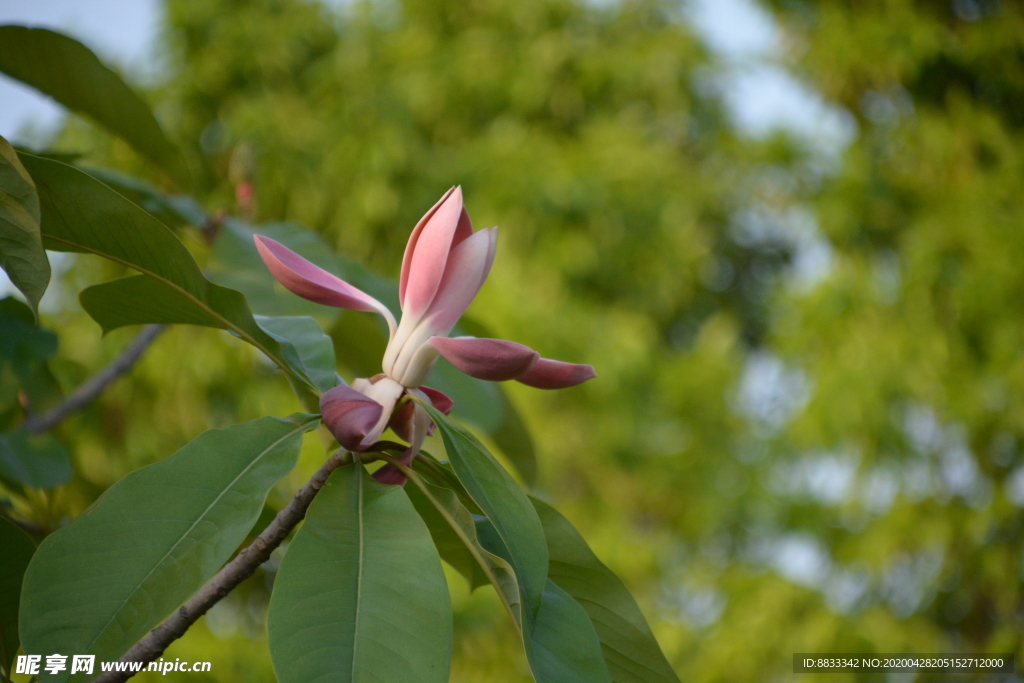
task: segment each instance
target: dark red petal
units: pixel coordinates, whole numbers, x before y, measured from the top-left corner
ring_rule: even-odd
[[[575,364],[541,358],[529,371],[516,379],[520,382],[529,386],[541,389],[558,389],[571,387],[582,383],[597,376],[592,366],[584,364]]]
[[[373,478],[380,483],[392,485],[404,485],[408,478],[396,467],[389,463],[374,472]],[[396,460],[409,468],[415,454],[412,448],[405,450]]]
[[[435,337],[430,339],[433,346],[458,369],[471,376],[490,381],[503,381],[518,378],[529,370],[539,360],[539,354],[528,347],[514,342],[496,339],[484,339],[468,337],[457,338]]]
[[[450,414],[455,402],[441,391],[422,385],[418,389],[424,393],[429,399],[434,408],[446,415]]]
[[[342,446],[349,450],[360,450],[360,445],[365,436],[371,431],[380,419],[383,411],[383,406],[372,399],[346,385],[340,385],[324,393],[319,400],[324,423]]]

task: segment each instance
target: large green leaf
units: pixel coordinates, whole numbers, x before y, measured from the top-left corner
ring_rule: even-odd
[[[679,683],[679,679],[666,659],[636,602],[620,579],[597,558],[584,539],[566,518],[553,507],[541,501],[531,498],[544,527],[550,557],[548,574],[550,579],[575,599],[586,611],[593,623],[601,643],[605,661],[614,683]]]
[[[510,616],[517,625],[521,624],[522,619],[518,585],[514,572],[508,562],[484,549],[479,541],[473,516],[459,500],[458,495],[452,490],[432,485],[413,472],[410,476],[411,484],[406,486],[406,492],[417,511],[426,524],[441,557],[464,576],[472,589],[491,583]]]
[[[473,499],[491,521],[509,553],[508,559],[520,583],[525,611],[523,622],[529,624],[539,611],[547,576],[548,554],[542,526],[535,510],[518,484],[471,433],[428,404],[423,403],[442,436],[448,457],[457,476]]]
[[[62,485],[70,479],[71,469],[69,457],[63,445],[52,436],[45,434],[33,436],[20,429],[14,432],[0,435],[0,477],[32,488],[47,489]]]
[[[242,293],[213,284],[206,279],[190,253],[173,232],[139,207],[91,176],[66,164],[28,154],[20,154],[21,160],[36,182],[41,204],[43,241],[50,249],[98,254],[136,270],[143,274],[125,278],[87,288],[80,296],[84,308],[106,331],[124,326],[151,323],[190,323],[226,329],[254,345],[294,376],[277,341],[258,327]]]
[[[438,554],[424,525],[401,487],[378,484],[357,463],[336,470],[309,508],[305,522],[290,545],[277,573],[268,616],[269,647],[280,683],[342,682],[447,683],[452,652],[452,616],[449,594]]]
[[[35,551],[35,544],[21,529],[5,518],[0,517],[0,546],[3,550],[0,554],[0,669],[4,670],[9,678],[11,674],[11,664],[19,647],[18,620],[19,601],[24,573]]]
[[[40,229],[40,212],[39,201],[33,181],[8,141],[0,136],[0,265],[11,280],[25,296],[35,312],[49,282],[51,273],[49,263],[43,247]]]
[[[27,653],[89,653],[101,660],[115,660],[198,589],[227,561],[259,517],[269,489],[296,464],[303,434],[317,425],[317,416],[296,415],[286,419],[267,417],[224,429],[207,431],[166,459],[129,474],[105,492],[93,507],[44,540],[26,572],[20,619],[22,640]],[[67,672],[46,679],[65,680]]]
[[[184,179],[184,169],[178,151],[168,139],[148,106],[118,75],[103,64],[91,50],[68,36],[45,29],[9,25],[0,27],[0,71],[39,90],[75,112],[87,115],[116,135],[121,137],[139,152],[174,177]]]

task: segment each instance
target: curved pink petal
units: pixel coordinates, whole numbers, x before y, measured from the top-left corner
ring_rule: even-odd
[[[529,371],[516,379],[520,382],[529,386],[541,389],[558,389],[571,387],[582,383],[597,376],[592,366],[584,364],[576,364],[541,358],[536,363]]]
[[[386,318],[393,336],[396,326],[393,315],[384,305],[369,295],[315,265],[274,240],[257,234],[254,238],[258,252],[273,276],[290,291],[311,301],[324,305],[353,310],[379,313]]]
[[[360,450],[365,447],[362,443],[367,434],[371,432],[381,417],[384,408],[381,404],[350,387],[345,385],[340,385],[325,392],[320,399],[320,407],[323,417],[324,423],[342,446],[350,451]]]
[[[472,235],[472,224],[463,204],[461,187],[455,187],[448,191],[418,222],[411,235],[404,255],[400,279],[400,302],[405,315],[417,316],[427,309],[434,297],[441,282],[450,253],[459,244]]]
[[[528,372],[539,359],[539,354],[525,345],[505,340],[467,337],[450,338],[434,336],[430,339],[430,343],[459,370],[475,378],[492,381],[504,381],[517,378]]]

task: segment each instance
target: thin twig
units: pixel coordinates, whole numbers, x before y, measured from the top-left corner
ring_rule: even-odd
[[[304,517],[309,505],[335,469],[352,461],[349,453],[339,450],[328,459],[257,538],[224,567],[168,619],[154,629],[118,661],[150,663],[162,655],[165,649],[213,606],[253,573],[272,553]],[[118,683],[128,680],[135,672],[105,672],[92,683]]]
[[[31,434],[38,434],[54,427],[71,414],[83,408],[96,398],[104,388],[122,374],[129,370],[166,326],[159,324],[152,324],[144,327],[121,353],[103,369],[81,385],[65,399],[48,411],[40,415],[31,417],[25,423],[23,428]]]

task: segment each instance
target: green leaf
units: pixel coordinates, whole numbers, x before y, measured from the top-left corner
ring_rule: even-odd
[[[14,284],[23,293],[35,312],[48,284],[51,274],[49,262],[43,248],[40,227],[40,210],[39,201],[33,181],[8,141],[0,136],[0,265]]]
[[[140,153],[179,180],[184,179],[185,170],[176,147],[169,141],[147,104],[114,72],[103,64],[91,50],[68,36],[45,29],[9,25],[0,27],[0,71],[43,92],[73,111],[90,117],[116,135],[120,136]]]
[[[551,580],[547,578],[540,609],[534,617],[524,620],[522,627],[524,646],[534,679],[539,683],[611,683],[596,631],[586,611],[569,595]],[[481,546],[497,556],[510,560],[510,553],[491,520],[485,517],[475,516],[475,523]]]
[[[38,366],[44,363],[55,355],[58,347],[58,338],[52,331],[39,327],[35,324],[31,308],[11,296],[0,300],[0,364],[9,363],[17,374],[23,379],[32,374]]]
[[[71,476],[71,467],[68,453],[60,442],[52,436],[45,434],[34,436],[20,430],[6,434],[0,434],[0,477],[35,489],[49,489],[67,483]]]
[[[514,622],[520,626],[522,619],[518,585],[514,572],[508,562],[484,549],[479,541],[473,516],[460,501],[456,493],[449,489],[435,486],[423,480],[419,475],[414,473],[409,477],[414,485],[406,486],[406,493],[428,528],[440,556],[464,576],[473,590],[482,585],[491,584]]]
[[[97,254],[139,271],[142,275],[124,278],[88,288],[79,295],[84,308],[106,331],[128,325],[152,323],[189,323],[226,329],[257,347],[287,372],[291,373],[279,344],[256,324],[243,294],[214,284],[205,278],[191,254],[173,232],[146,212],[91,176],[68,165],[23,153],[20,158],[35,180],[40,196],[44,242],[48,248]]]
[[[535,679],[539,683],[610,683],[609,673],[602,656],[601,646],[594,628],[586,612],[570,595],[549,579],[546,584],[541,608],[526,644],[527,657]]]
[[[305,522],[290,545],[277,574],[268,615],[268,637],[275,671],[281,683],[370,681],[412,683],[447,683],[453,644],[451,603],[440,560],[426,528],[401,487],[378,484],[359,463],[336,469],[309,508]]]
[[[472,434],[427,403],[421,403],[437,425],[443,439],[449,460],[456,474],[470,495],[491,521],[509,553],[505,559],[509,561],[519,581],[526,611],[524,622],[529,623],[539,610],[546,583],[548,554],[542,526],[535,510],[517,483]]]
[[[117,659],[200,587],[227,561],[257,520],[269,489],[295,466],[304,432],[317,427],[318,416],[296,415],[286,419],[267,417],[224,429],[208,430],[166,459],[129,474],[106,491],[93,507],[44,540],[26,572],[20,620],[22,640],[27,653],[94,653],[100,661]],[[67,671],[46,680],[66,680]]]
[[[310,317],[277,317],[255,316],[258,325],[280,344],[285,359],[296,373],[307,379],[309,383],[324,392],[336,386],[341,382],[337,373],[333,343],[316,321]]]
[[[20,389],[28,400],[28,408],[35,413],[42,413],[62,398],[61,388],[46,362],[57,352],[58,338],[54,333],[36,325],[33,312],[26,304],[12,297],[0,299],[0,382],[3,386],[0,390],[0,406],[5,406]],[[11,372],[4,372],[9,367]]]
[[[636,602],[620,579],[597,558],[581,535],[564,516],[551,506],[534,498],[530,498],[544,527],[550,557],[548,574],[550,579],[567,592],[585,609],[593,623],[601,643],[605,661],[614,683],[679,683],[679,679],[666,659]]]
[[[20,643],[18,629],[18,619],[19,601],[24,573],[35,551],[35,545],[29,536],[13,523],[0,516],[0,547],[3,551],[0,555],[0,668],[6,672],[8,679],[11,675],[11,666]]]

